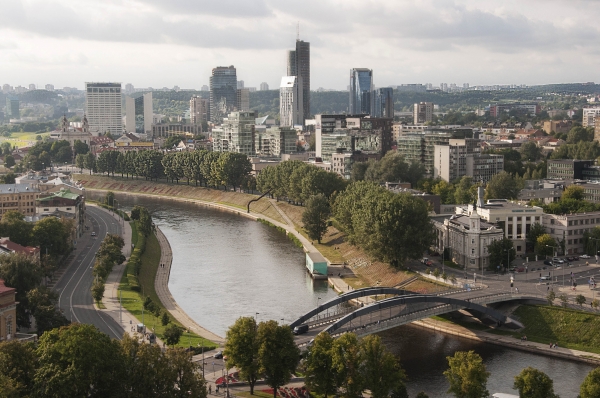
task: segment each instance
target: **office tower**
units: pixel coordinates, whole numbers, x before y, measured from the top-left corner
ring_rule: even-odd
[[[46,84],[45,86],[45,90],[50,91],[54,91],[54,85],[50,84]]]
[[[421,102],[414,104],[413,112],[413,120],[414,124],[420,124],[430,122],[432,121],[434,104],[430,102]]]
[[[295,125],[304,125],[303,100],[303,94],[301,77],[297,76],[286,76],[282,78],[280,88],[280,126],[285,127],[292,127]]]
[[[237,89],[243,89],[244,87],[244,81],[242,80],[238,80],[237,83]]]
[[[262,82],[260,85],[260,91],[265,91],[269,90],[269,86],[266,82]]]
[[[393,89],[390,87],[386,88],[379,88],[374,91],[373,110],[372,116],[376,117],[387,118],[394,118],[394,110]]]
[[[20,113],[19,108],[20,104],[18,99],[9,97],[7,97],[6,100],[6,114],[5,118],[9,120],[12,119],[20,119]]]
[[[121,83],[104,83],[86,82],[86,114],[88,118],[91,133],[94,135],[104,135],[107,131],[112,134],[121,135],[123,131],[122,114]]]
[[[224,117],[231,112],[235,111],[238,107],[237,100],[237,78],[235,66],[224,67],[220,66],[213,69],[210,79],[210,120],[215,123],[221,123]]]
[[[255,111],[249,112],[240,112],[236,111],[229,114],[223,121],[221,126],[222,130],[217,136],[215,140],[215,151],[226,152],[233,152],[242,153],[248,156],[254,155],[255,151],[255,120],[257,115]],[[213,131],[213,136],[215,135]]]
[[[8,93],[13,91],[13,87],[8,84],[3,84],[2,88],[2,92],[4,93]]]
[[[296,42],[296,49],[288,51],[287,56],[287,76],[299,76],[302,84],[303,116],[308,118],[310,114],[310,43],[298,39]]]
[[[151,135],[152,133],[153,110],[152,101],[152,92],[143,94],[141,97],[134,98],[127,96],[126,99],[126,132],[130,133],[145,134]]]
[[[125,94],[127,94],[129,95],[134,93],[135,91],[134,87],[131,83],[127,83],[125,86]]]
[[[201,124],[204,122],[208,122],[209,118],[209,100],[196,96],[192,96],[190,100],[190,114],[191,124]]]
[[[371,111],[373,75],[372,70],[364,68],[355,68],[350,71],[349,109],[349,114],[353,115],[364,114],[371,114]]]
[[[36,85],[34,84],[29,84],[28,89],[31,90],[36,90]]]
[[[249,98],[249,94],[250,90],[247,88],[238,88],[237,91],[237,110],[242,111],[249,111],[250,109]]]

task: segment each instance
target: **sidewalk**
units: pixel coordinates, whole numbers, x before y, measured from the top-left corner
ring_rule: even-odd
[[[160,229],[156,226],[156,235],[160,245],[161,253],[160,262],[163,266],[158,268],[155,280],[155,289],[158,296],[164,307],[186,328],[192,331],[202,337],[218,344],[224,344],[225,339],[209,331],[198,324],[185,313],[179,306],[172,296],[168,288],[168,283],[172,261],[172,251],[169,243],[167,239]]]
[[[127,261],[113,268],[105,283],[105,293],[102,302],[106,309],[99,309],[113,318],[131,337],[140,336],[132,330],[139,322],[135,316],[125,309],[121,307],[119,297],[119,286],[122,275],[126,267]],[[118,222],[121,222],[122,230],[122,235],[124,242],[123,254],[128,258],[131,254],[132,236],[132,230],[129,222],[124,222],[122,218],[110,211],[98,206],[88,204],[88,206],[93,206],[98,209],[112,215]],[[157,344],[163,345],[162,341],[157,338]]]

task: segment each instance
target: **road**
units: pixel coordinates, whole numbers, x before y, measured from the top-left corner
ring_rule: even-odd
[[[90,290],[94,279],[92,271],[96,253],[103,239],[107,233],[120,234],[121,227],[114,218],[105,212],[93,206],[86,206],[86,224],[89,228],[79,240],[76,255],[68,269],[54,287],[59,294],[59,306],[67,318],[73,322],[95,325],[98,329],[113,338],[121,339],[124,331],[119,324],[106,314],[94,308],[93,301]],[[95,237],[90,236],[92,231],[96,233]]]

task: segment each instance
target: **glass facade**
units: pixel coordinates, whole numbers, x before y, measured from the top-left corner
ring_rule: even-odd
[[[211,121],[217,123],[221,123],[224,117],[228,114],[238,109],[237,98],[237,80],[236,69],[233,65],[228,67],[218,67],[213,69],[210,79],[210,113]]]
[[[394,110],[393,89],[389,87],[385,88],[379,88],[374,91],[373,110],[372,116],[376,117],[389,118],[394,118]]]
[[[351,70],[350,75],[350,86],[349,113],[354,115],[363,114],[371,114],[372,108],[372,87],[373,79],[372,70],[361,68],[356,68]]]

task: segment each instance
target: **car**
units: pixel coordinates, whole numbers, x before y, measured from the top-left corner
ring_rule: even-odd
[[[525,272],[525,268],[524,267],[520,267],[516,269],[516,272],[522,273],[520,272]]]
[[[96,236],[96,232],[92,232],[91,235],[91,236],[95,237]]]
[[[579,257],[577,256],[573,256],[573,260],[571,261],[578,261],[579,259]]]
[[[547,270],[547,267],[545,266],[544,265],[543,270]]]
[[[425,264],[430,260],[426,257],[424,257],[420,260],[421,262],[421,263]]]
[[[545,260],[543,263],[543,264],[551,266],[553,265],[552,261],[548,260]]]
[[[587,259],[592,258],[588,255],[584,254],[585,255],[581,255],[580,258],[585,259]]]
[[[559,262],[557,263],[562,264],[565,262],[563,259],[557,259],[559,260],[555,262]]]
[[[424,264],[429,267],[433,266],[433,262],[430,260],[429,260]]]
[[[543,269],[540,267],[538,267],[537,270],[540,271]]]
[[[308,332],[309,328],[309,326],[308,324],[304,324],[302,325],[296,326],[293,330],[293,334],[296,335],[304,334],[304,333]]]
[[[546,281],[551,280],[551,277],[549,276],[542,276],[540,279],[540,281]]]
[[[217,359],[222,359],[223,357],[223,353],[222,351],[218,351],[218,352],[214,354],[214,358]]]

